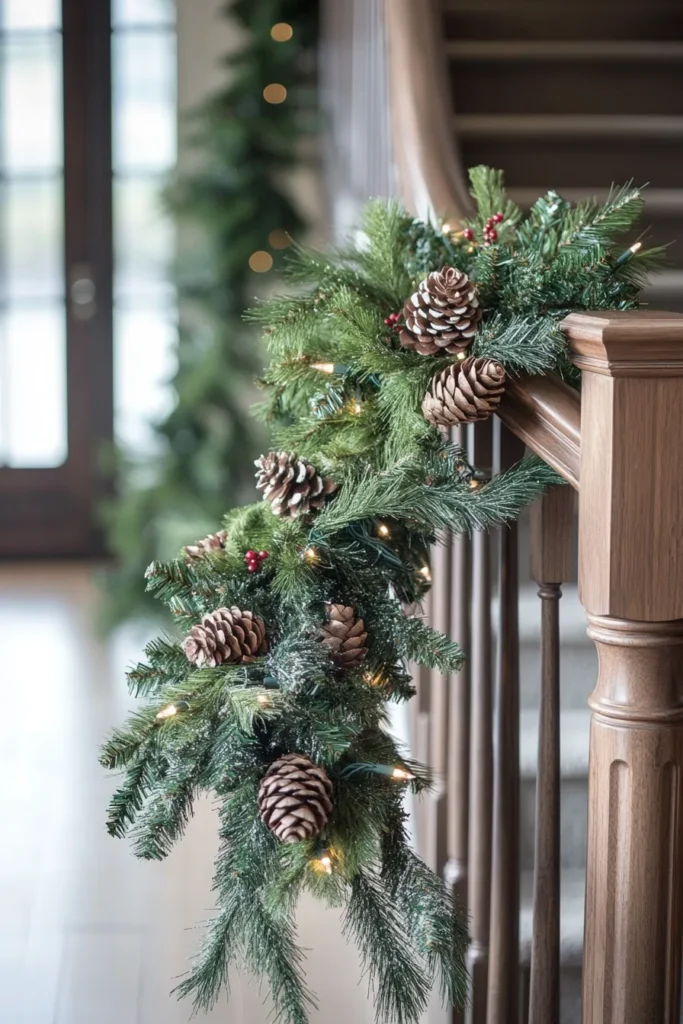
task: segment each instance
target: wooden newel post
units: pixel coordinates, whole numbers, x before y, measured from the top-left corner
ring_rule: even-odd
[[[679,1024],[683,904],[683,315],[640,312],[573,314],[564,321],[575,364],[583,371],[582,399],[579,540],[579,590],[599,656],[598,682],[589,702],[593,711],[590,746],[588,845],[582,1024]]]

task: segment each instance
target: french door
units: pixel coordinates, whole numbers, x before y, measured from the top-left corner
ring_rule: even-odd
[[[120,406],[123,439],[144,443],[144,417],[136,416],[135,402],[147,412],[162,413],[165,399],[158,396],[160,376],[169,376],[173,329],[167,272],[173,241],[155,206],[159,183],[175,159],[173,0],[0,0],[0,556],[95,555],[103,551],[97,507],[109,491],[106,454],[114,435],[115,397]],[[112,119],[112,68],[115,88]]]

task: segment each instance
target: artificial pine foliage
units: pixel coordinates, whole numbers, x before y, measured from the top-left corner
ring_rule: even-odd
[[[283,250],[272,247],[268,236],[276,230],[280,247],[286,236],[300,234],[304,225],[284,183],[286,175],[301,159],[301,139],[316,127],[315,95],[312,71],[317,33],[317,0],[234,0],[225,4],[225,12],[244,35],[244,45],[225,59],[226,85],[195,111],[190,126],[197,167],[169,184],[166,199],[175,219],[193,230],[193,250],[183,257],[176,276],[181,318],[178,348],[178,369],[172,381],[176,407],[157,428],[159,453],[141,463],[122,451],[118,459],[118,498],[103,509],[108,545],[117,565],[107,576],[105,617],[110,624],[139,613],[160,613],[160,608],[139,590],[139,579],[149,561],[172,557],[179,544],[211,530],[230,502],[243,499],[251,487],[251,462],[258,453],[264,436],[249,415],[245,396],[263,361],[255,330],[243,321],[243,310],[253,302],[260,278],[249,267],[250,254],[260,249],[272,253],[275,274],[282,266]],[[287,87],[287,101],[277,104],[266,103],[262,90],[274,81]],[[294,35],[286,42],[273,40],[270,29],[277,23],[291,23]]]
[[[220,846],[215,873],[217,908],[193,969],[179,987],[199,1008],[212,1005],[235,960],[268,980],[278,1020],[306,1024],[312,997],[305,986],[292,915],[302,889],[345,909],[343,930],[356,940],[374,992],[380,1024],[416,1024],[437,981],[446,1003],[464,1000],[466,925],[446,886],[409,848],[403,799],[405,788],[418,792],[431,784],[428,768],[409,760],[386,729],[386,701],[408,701],[414,692],[406,667],[408,660],[452,674],[461,668],[464,655],[457,643],[431,629],[414,611],[430,585],[429,548],[439,531],[465,532],[507,523],[558,477],[534,456],[472,488],[477,468],[422,415],[423,396],[434,376],[458,382],[462,352],[443,356],[402,348],[395,314],[430,276],[473,283],[482,313],[470,342],[466,382],[477,417],[484,412],[480,384],[494,399],[505,375],[569,370],[560,321],[572,308],[634,308],[642,276],[660,256],[622,248],[618,239],[640,213],[640,192],[616,189],[605,204],[568,204],[552,193],[537,202],[526,218],[506,197],[500,173],[477,167],[471,177],[479,214],[457,234],[444,234],[407,216],[396,203],[369,205],[359,247],[328,255],[299,250],[290,270],[297,294],[265,302],[251,316],[264,326],[273,359],[262,383],[268,396],[262,410],[274,426],[278,450],[338,485],[322,504],[309,504],[305,516],[274,515],[268,498],[224,517],[225,545],[205,557],[151,563],[146,573],[148,592],[168,603],[184,641],[165,637],[147,646],[147,661],[130,672],[130,688],[147,702],[105,745],[101,763],[124,774],[110,807],[108,830],[117,837],[130,832],[138,856],[159,860],[182,834],[199,790],[211,791],[219,805]],[[335,400],[321,402],[333,381]]]

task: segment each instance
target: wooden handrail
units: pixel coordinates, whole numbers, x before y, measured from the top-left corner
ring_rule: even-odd
[[[541,377],[524,376],[510,379],[498,412],[499,417],[530,449],[540,456],[578,491],[579,485],[580,457],[580,394],[554,374]]]

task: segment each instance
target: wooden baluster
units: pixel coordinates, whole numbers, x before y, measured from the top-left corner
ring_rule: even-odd
[[[470,747],[470,688],[471,682],[470,661],[469,656],[460,672],[451,677],[449,695],[448,794],[448,828],[447,832],[448,860],[446,868],[446,880],[452,888],[458,905],[466,914],[468,906],[469,840],[469,769]],[[471,649],[470,634],[471,630],[470,607],[471,581],[471,539],[467,534],[453,536],[451,552],[452,599],[451,604],[451,637],[458,641],[468,655]],[[464,1020],[464,1009],[453,1007],[451,1024],[461,1024]],[[453,431],[452,440],[465,447],[464,428]]]
[[[582,369],[580,504],[579,519],[579,592],[599,654],[598,681],[589,702],[592,708],[582,1022],[591,1024],[679,1024],[683,916],[683,518],[683,317],[677,314],[634,312],[573,314],[564,321],[574,362]]]
[[[560,659],[559,604],[561,596],[561,583],[571,578],[573,570],[575,494],[569,487],[561,486],[549,490],[531,509],[530,526],[530,576],[538,583],[542,607],[541,651],[542,656],[536,793],[536,818],[533,907],[533,925],[529,1006],[529,1024],[559,1024],[560,916]]]
[[[471,982],[471,993],[466,1015],[467,1024],[485,1024],[488,975],[488,957],[490,914],[493,747],[491,599],[490,537],[487,531],[476,531],[472,538],[472,568],[471,697],[470,782],[469,812],[470,816],[468,903],[471,941],[468,953],[468,966]],[[490,470],[492,463],[492,420],[475,426],[469,448],[470,461],[480,470]]]
[[[429,821],[426,850],[426,861],[439,875],[443,872],[447,857],[447,817],[448,809],[446,797],[447,761],[449,714],[449,677],[442,674],[437,670],[432,670],[430,689],[430,766],[434,774],[435,784],[429,795]],[[431,625],[443,633],[449,633],[451,612],[451,535],[439,537],[440,543],[432,547],[432,558]]]
[[[519,674],[517,525],[500,529],[499,609],[498,659],[496,678],[496,715],[494,773],[493,838],[487,1024],[516,1024],[519,1010],[519,913],[520,891],[519,817],[520,781],[519,758]],[[500,433],[500,469],[506,469],[522,456],[525,447],[501,424]]]

